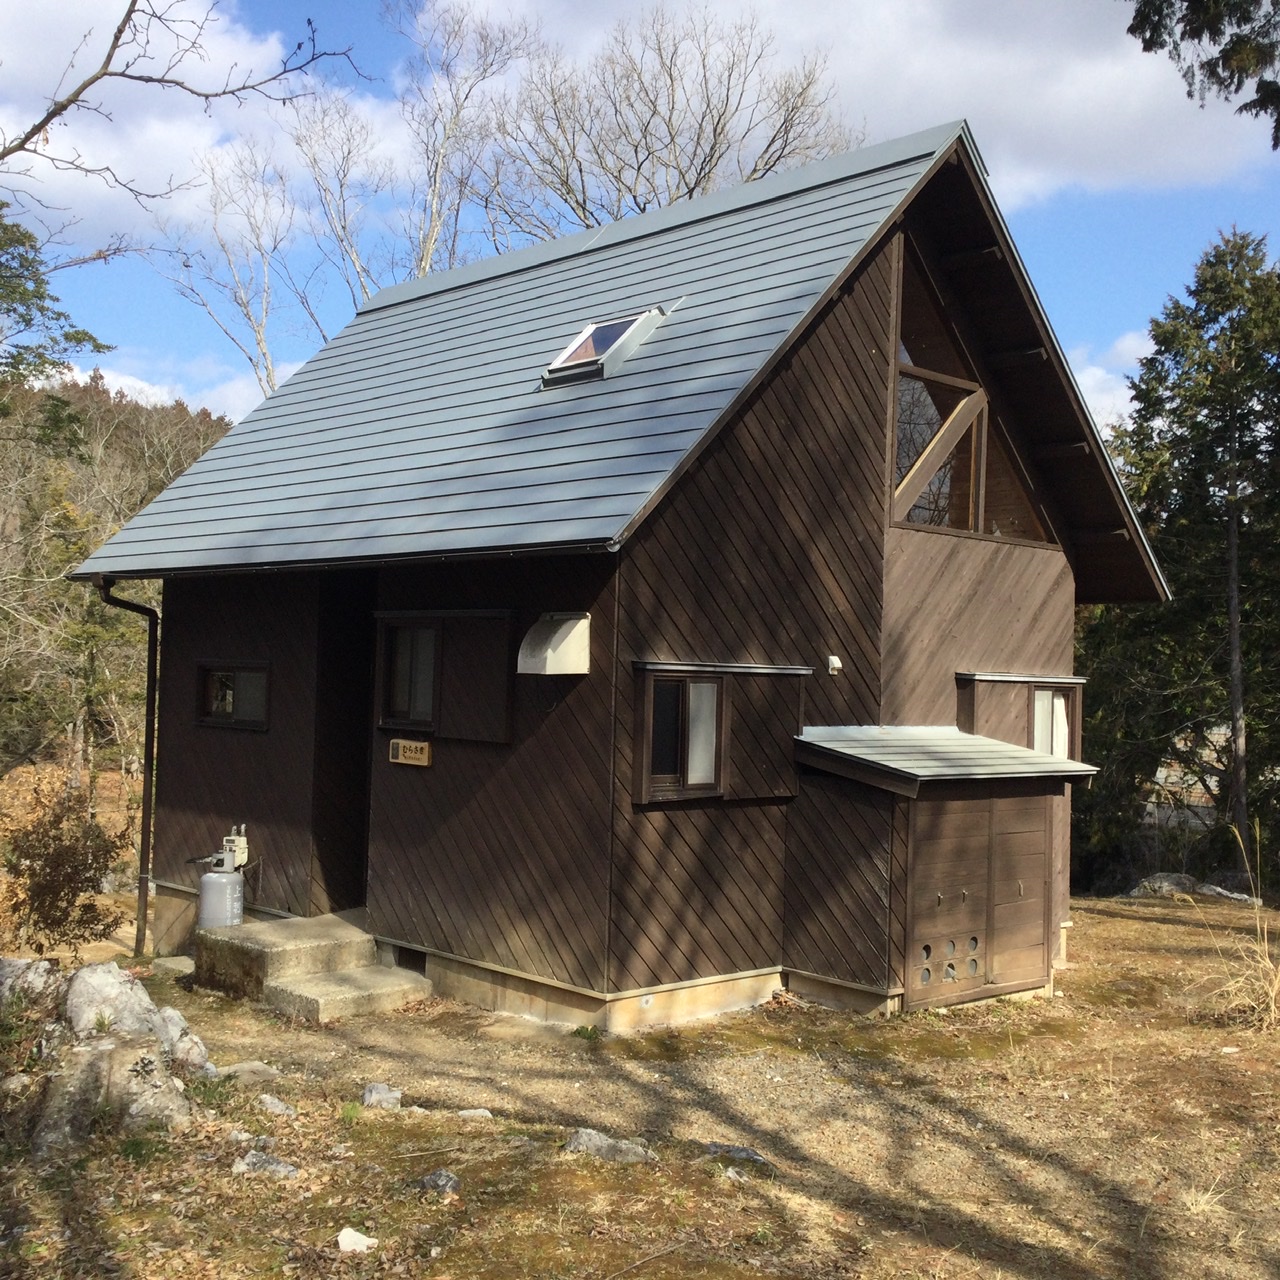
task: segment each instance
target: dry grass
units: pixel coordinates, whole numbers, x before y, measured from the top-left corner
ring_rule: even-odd
[[[25,1280],[109,1276],[143,1278],[423,1276],[436,1280],[641,1280],[767,1276],[825,1280],[987,1277],[1009,1280],[1262,1280],[1280,1273],[1280,1066],[1271,1036],[1207,1016],[1224,954],[1253,935],[1254,913],[1228,904],[1113,900],[1074,903],[1071,968],[1060,976],[1062,997],[870,1022],[791,1002],[631,1039],[540,1033],[447,1002],[318,1029],[284,1023],[256,1006],[148,978],[157,1000],[179,1005],[220,1063],[263,1057],[284,1071],[271,1090],[299,1108],[294,1120],[259,1112],[252,1094],[226,1084],[193,1086],[212,1115],[184,1137],[99,1138],[73,1166],[36,1171],[15,1147],[0,1154],[0,1274]],[[657,1165],[618,1167],[563,1152],[564,1137],[581,1122],[621,1136],[644,1133],[660,1156]],[[264,1135],[300,1172],[295,1180],[236,1177],[230,1167],[243,1145],[232,1130]],[[736,1179],[696,1144],[705,1139],[754,1146],[771,1162]],[[351,1104],[369,1080],[387,1080],[424,1112],[372,1113]],[[444,1165],[463,1181],[456,1200],[421,1192],[417,1179]],[[334,1241],[344,1225],[379,1238],[373,1254],[339,1256]],[[460,1120],[458,1108],[488,1106],[493,1120]]]

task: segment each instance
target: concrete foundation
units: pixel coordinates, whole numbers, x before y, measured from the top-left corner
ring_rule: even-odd
[[[787,988],[791,993],[809,1001],[834,1009],[869,1016],[888,1016],[902,1012],[902,995],[871,991],[809,973],[789,971],[787,975]]]
[[[436,993],[490,1010],[548,1022],[594,1026],[609,1032],[625,1032],[658,1025],[672,1025],[766,1002],[783,984],[780,969],[722,976],[664,987],[609,994],[562,986],[522,975],[476,965],[457,958],[418,953],[425,961],[425,975],[431,980]],[[406,962],[410,948],[398,948],[400,963]]]

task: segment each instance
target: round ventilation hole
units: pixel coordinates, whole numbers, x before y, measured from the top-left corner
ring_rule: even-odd
[[[921,972],[921,985],[928,985],[931,980],[931,970],[928,968],[924,968]]]
[[[978,972],[978,962],[974,959],[970,959],[967,966],[969,975],[972,976],[976,976]]]
[[[949,957],[954,956],[956,949],[956,945],[954,940],[948,940],[945,950],[946,956]]]
[[[932,951],[931,945],[926,944],[921,947],[922,961],[927,962],[931,959]]]
[[[954,964],[948,963],[944,970],[943,981],[956,981],[956,970]]]
[[[980,942],[976,936],[971,936],[969,940],[968,947],[969,952],[973,953],[977,951]]]

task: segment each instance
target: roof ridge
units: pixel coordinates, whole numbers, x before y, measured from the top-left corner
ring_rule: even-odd
[[[359,308],[359,315],[472,286],[484,280],[511,276],[599,249],[668,232],[672,227],[710,220],[749,207],[766,205],[788,197],[884,169],[890,169],[936,153],[963,135],[976,158],[977,154],[966,121],[958,120],[757,179],[627,217],[599,226],[502,254],[493,255],[462,266],[384,288]]]

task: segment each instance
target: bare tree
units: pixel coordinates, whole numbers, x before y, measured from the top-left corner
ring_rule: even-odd
[[[408,259],[403,261],[404,274],[412,279],[465,260],[467,214],[472,205],[476,176],[496,126],[494,92],[504,77],[528,59],[538,47],[536,32],[525,23],[494,21],[462,3],[417,4],[414,0],[390,0],[400,31],[413,47],[399,104],[413,145],[402,213]]]
[[[261,69],[232,67],[204,81],[199,66],[208,62],[204,41],[215,16],[215,3],[192,7],[181,0],[127,0],[100,53],[93,51],[87,71],[81,57],[95,48],[95,31],[83,32],[43,110],[36,118],[12,132],[0,131],[0,179],[15,196],[31,199],[21,182],[37,159],[57,169],[89,174],[144,201],[170,194],[173,188],[152,191],[140,187],[133,179],[82,155],[73,144],[65,149],[55,148],[53,129],[78,112],[111,118],[104,90],[113,82],[124,82],[177,92],[208,105],[219,100],[243,101],[253,96],[281,102],[297,96],[296,76],[334,57],[349,61],[349,50],[323,51],[317,46],[315,26],[307,19],[307,35],[276,67]]]
[[[183,297],[201,307],[250,364],[264,396],[276,388],[277,379],[271,339],[281,305],[301,299],[322,343],[328,337],[311,304],[307,281],[297,281],[292,254],[297,208],[286,176],[270,151],[250,139],[202,157],[199,162],[208,196],[206,229],[203,238],[192,227],[163,224],[170,244],[159,267]]]
[[[602,50],[581,64],[545,44],[528,24],[491,20],[464,0],[387,0],[384,11],[410,45],[398,99],[400,129],[393,132],[368,99],[331,85],[286,106],[281,117],[289,145],[268,156],[256,143],[238,143],[204,165],[209,243],[201,249],[195,227],[176,245],[180,290],[210,315],[251,364],[265,392],[276,385],[270,338],[293,313],[323,340],[336,289],[356,309],[382,287],[518,244],[604,223],[842,151],[856,141],[838,117],[820,56],[779,67],[771,35],[751,16],[725,24],[705,10],[678,17],[660,6],[613,28]]]
[[[549,239],[571,229],[596,226],[843,151],[858,142],[835,111],[833,90],[825,84],[825,60],[817,54],[792,67],[777,67],[773,37],[752,14],[726,23],[706,9],[679,15],[659,4],[634,20],[617,23],[600,52],[583,64],[574,64],[558,49],[543,49],[516,90],[503,100],[485,200],[498,247],[513,238]]]

